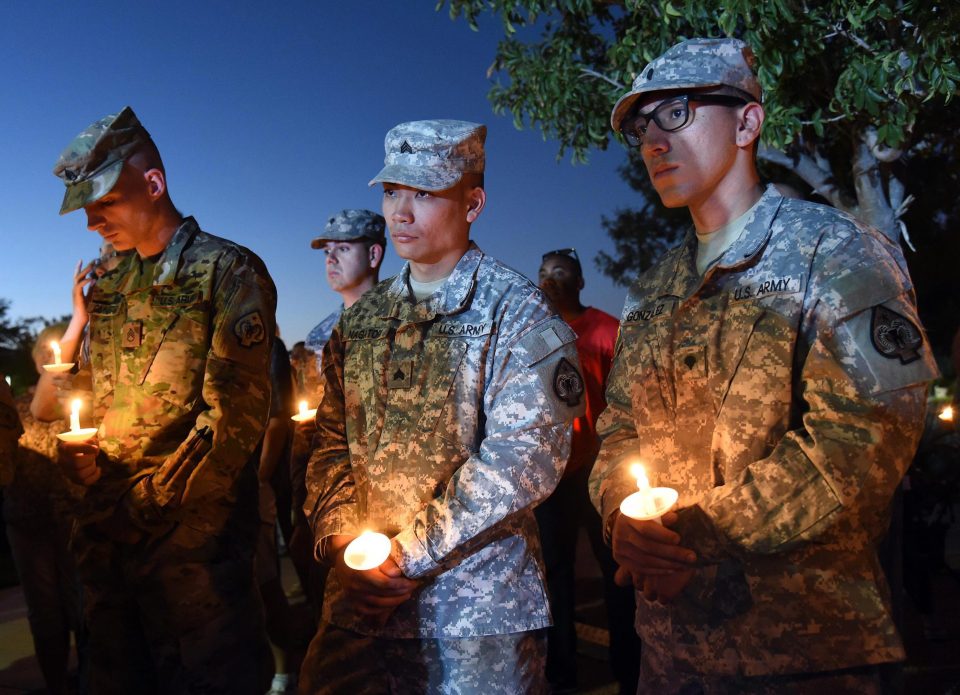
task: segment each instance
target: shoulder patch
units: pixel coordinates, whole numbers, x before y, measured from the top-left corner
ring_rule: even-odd
[[[554,372],[553,386],[556,396],[570,407],[579,405],[584,392],[584,383],[582,377],[576,367],[565,358],[561,358],[558,363]]]
[[[233,328],[233,332],[237,338],[240,345],[245,348],[250,348],[263,342],[266,337],[266,333],[261,315],[259,311],[254,311],[243,316],[236,321]]]
[[[871,328],[870,332],[873,345],[880,354],[889,359],[899,358],[900,362],[905,365],[920,359],[919,349],[923,344],[923,337],[917,326],[908,318],[882,305],[873,306],[871,321]]]
[[[529,331],[514,345],[510,349],[525,367],[529,367],[539,362],[565,345],[576,341],[576,335],[570,327],[558,317],[552,317]]]

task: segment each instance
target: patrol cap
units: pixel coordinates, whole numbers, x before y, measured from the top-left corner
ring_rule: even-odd
[[[762,90],[755,74],[756,59],[750,47],[740,39],[692,39],[684,41],[672,47],[645,67],[634,80],[631,91],[621,97],[613,108],[610,121],[613,129],[619,132],[621,123],[631,111],[634,104],[641,95],[653,92],[678,89],[728,86],[741,90],[759,102],[762,97]]]
[[[124,161],[142,145],[150,141],[150,136],[128,105],[118,113],[106,116],[93,123],[75,137],[61,153],[52,172],[64,181],[66,190],[60,211],[61,215],[81,208],[99,199],[111,190],[119,177]]]
[[[367,239],[386,246],[385,228],[386,224],[383,216],[375,212],[364,209],[345,209],[332,216],[327,222],[323,234],[313,239],[310,244],[312,248],[317,249],[321,248],[326,241],[352,241]]]
[[[389,182],[429,191],[437,191],[449,189],[459,183],[464,173],[483,173],[485,165],[484,145],[487,128],[481,124],[456,120],[425,120],[402,123],[389,130],[385,138],[385,165],[376,177],[369,182],[371,186],[379,182]]]

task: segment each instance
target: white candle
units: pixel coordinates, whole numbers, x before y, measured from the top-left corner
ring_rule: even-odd
[[[347,566],[356,570],[368,570],[378,567],[389,557],[391,548],[390,538],[380,533],[366,530],[349,543],[344,553],[344,561]]]
[[[79,416],[82,403],[81,399],[74,399],[71,403],[70,428],[70,432],[80,432],[80,425]]]
[[[305,421],[312,420],[316,415],[316,409],[309,409],[307,400],[301,400],[299,403],[299,412],[295,415],[291,416],[291,419],[298,423],[307,422]]]
[[[71,402],[70,425],[69,431],[56,435],[62,441],[75,443],[82,442],[93,437],[98,431],[96,427],[86,428],[81,428],[79,416],[82,403],[81,399],[73,399]]]
[[[50,346],[53,352],[54,360],[53,364],[48,364],[42,365],[44,370],[53,373],[63,373],[69,371],[74,365],[74,363],[63,363],[61,347],[57,341],[51,341]]]
[[[621,502],[620,509],[621,513],[631,518],[639,520],[652,520],[660,522],[660,517],[672,508],[678,499],[678,494],[676,490],[666,487],[651,488],[643,466],[639,463],[631,465],[630,470],[637,480],[638,491],[630,495]]]

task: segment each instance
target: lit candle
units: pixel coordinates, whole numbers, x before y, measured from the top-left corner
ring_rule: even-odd
[[[941,410],[942,411],[938,414],[938,418],[944,421],[953,421],[954,414],[952,406],[948,405]]]
[[[380,533],[366,530],[349,543],[344,552],[344,561],[347,566],[356,570],[368,570],[378,567],[389,557],[391,548],[390,538]]]
[[[678,492],[672,488],[664,487],[651,488],[643,466],[638,463],[630,467],[631,473],[636,477],[638,491],[630,495],[621,502],[620,509],[621,513],[631,518],[639,520],[654,520],[661,524],[660,517],[668,511],[676,504],[678,497]]]
[[[306,422],[315,418],[317,410],[315,409],[308,409],[308,404],[306,400],[301,400],[299,403],[299,412],[291,417],[291,419],[298,423]]]
[[[62,355],[60,344],[56,341],[51,341],[50,346],[53,352],[54,358],[54,363],[43,365],[43,369],[52,373],[62,373],[70,370],[74,365],[74,363],[61,363]]]
[[[76,443],[84,441],[94,436],[97,432],[97,428],[80,428],[80,411],[82,404],[81,399],[73,399],[71,403],[70,424],[70,431],[62,433],[57,435],[62,441]]]

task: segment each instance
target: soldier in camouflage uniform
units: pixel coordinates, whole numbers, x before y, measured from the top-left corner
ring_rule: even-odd
[[[583,412],[584,398],[573,334],[531,282],[483,253],[469,238],[469,229],[484,207],[484,126],[458,121],[423,121],[401,124],[387,133],[385,167],[371,183],[383,182],[383,210],[397,254],[409,261],[398,276],[373,288],[343,314],[324,351],[318,431],[307,475],[307,511],[314,530],[318,558],[334,565],[325,595],[324,622],[311,647],[301,675],[302,693],[319,692],[541,692],[544,687],[544,634],[549,615],[533,507],[554,489],[568,456],[571,420]],[[390,535],[393,553],[378,569],[354,572],[344,565],[343,548],[364,528]]]
[[[323,233],[311,241],[311,248],[323,250],[328,285],[341,296],[343,303],[326,317],[309,332],[304,343],[304,353],[297,358],[299,397],[314,407],[319,401],[322,351],[338,321],[344,308],[350,307],[366,292],[377,284],[386,246],[385,230],[386,224],[382,215],[366,209],[345,209],[328,218]],[[291,475],[296,518],[296,526],[290,549],[299,573],[306,581],[308,599],[318,610],[322,600],[327,568],[314,562],[312,534],[303,512],[306,493],[304,481],[306,466],[310,453],[310,442],[315,431],[313,421],[296,426]]]
[[[93,416],[99,427],[97,445],[65,447],[60,458],[72,476],[89,487],[73,542],[88,600],[86,614],[91,634],[92,685],[94,693],[263,693],[271,677],[260,602],[253,581],[252,557],[258,522],[256,462],[250,457],[267,420],[270,392],[267,365],[274,328],[275,288],[261,260],[247,249],[201,231],[194,218],[183,218],[170,201],[160,155],[130,107],[92,124],[64,150],[53,171],[67,184],[61,214],[84,207],[89,226],[119,251],[136,249],[90,289],[88,346],[94,393]]]
[[[653,184],[667,207],[688,207],[695,225],[682,242],[635,282],[626,302],[600,430],[604,443],[591,479],[591,494],[605,521],[623,581],[629,577],[638,588],[637,626],[643,641],[640,691],[722,693],[879,692],[878,664],[903,659],[903,647],[890,616],[888,589],[877,560],[876,545],[888,526],[891,497],[910,462],[922,428],[926,383],[937,371],[918,321],[912,285],[899,246],[835,209],[786,198],[759,183],[753,154],[764,116],[751,50],[739,40],[697,40],[682,42],[648,65],[612,111],[612,126],[640,149]],[[646,465],[652,484],[678,489],[679,503],[662,521],[636,521],[619,514],[618,505],[637,486],[627,467],[637,458]]]
[[[365,209],[344,209],[328,219],[323,233],[311,241],[311,248],[323,250],[325,257],[326,274],[328,285],[341,296],[344,304],[326,317],[309,332],[305,341],[305,348],[315,354],[315,367],[302,382],[314,388],[306,393],[315,396],[319,381],[320,363],[323,347],[330,336],[344,308],[352,305],[368,290],[377,284],[386,245],[385,220],[380,214]],[[308,398],[312,405],[319,402]]]

